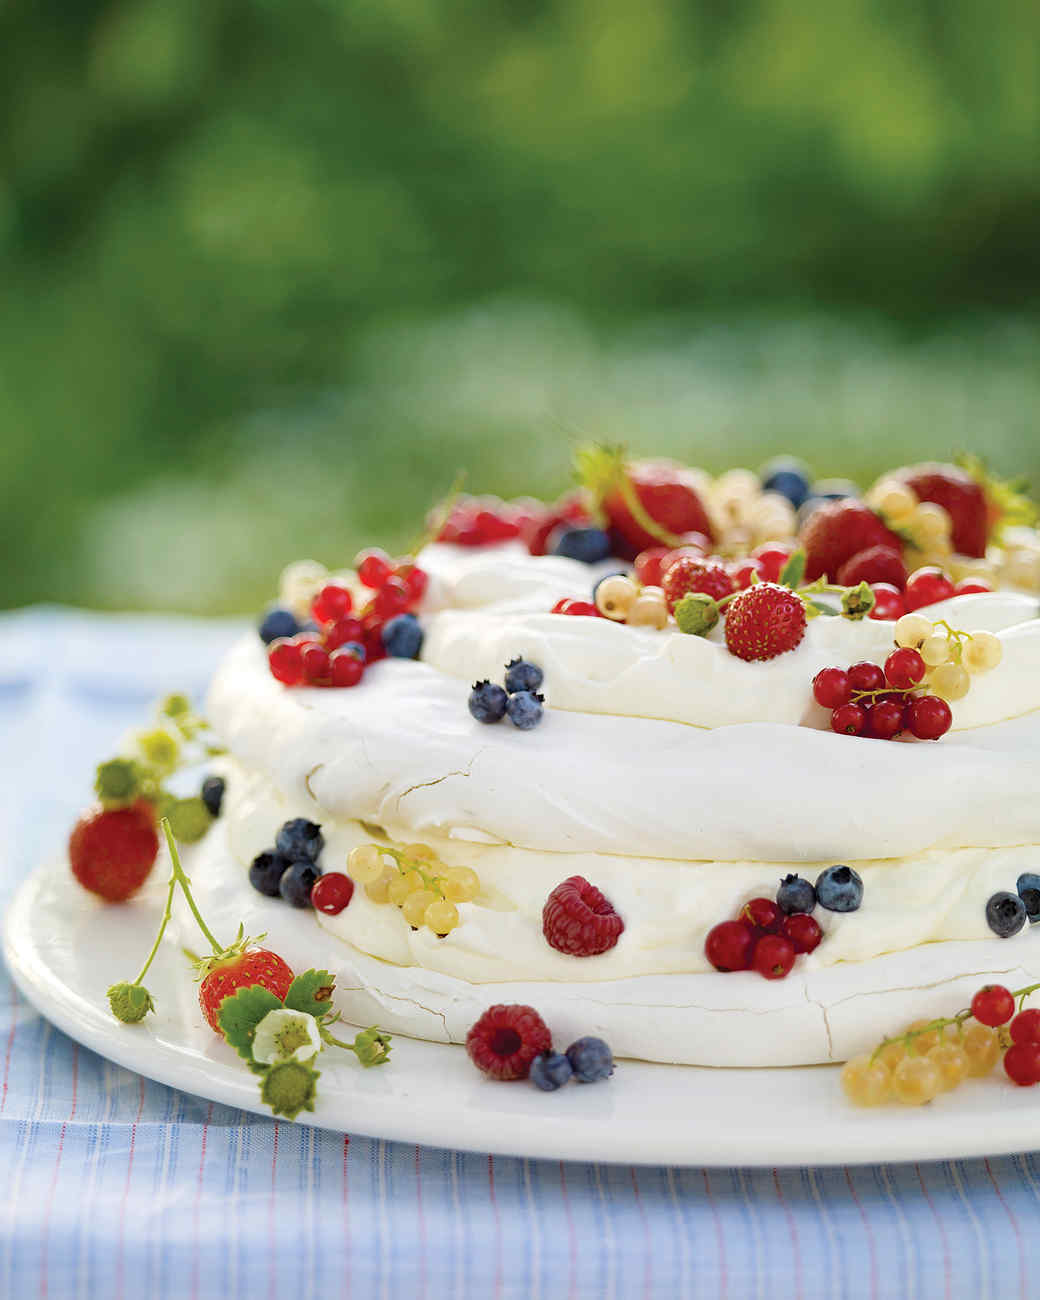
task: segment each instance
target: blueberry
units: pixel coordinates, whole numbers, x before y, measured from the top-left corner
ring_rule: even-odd
[[[224,778],[211,775],[203,781],[200,794],[203,802],[212,817],[216,818],[220,815],[226,784]]]
[[[1026,923],[1027,915],[1027,907],[1022,898],[1007,891],[999,891],[990,897],[986,905],[986,920],[992,931],[1001,938],[1008,938],[1018,933]]]
[[[812,883],[796,874],[788,874],[782,880],[776,896],[776,903],[785,914],[810,913],[814,910],[817,901],[816,890]]]
[[[578,1082],[591,1083],[607,1078],[613,1073],[614,1065],[612,1053],[606,1042],[599,1038],[590,1036],[579,1039],[568,1048],[566,1054],[573,1070],[573,1076]]]
[[[305,818],[296,818],[285,822],[276,835],[275,848],[284,857],[294,861],[301,860],[315,862],[324,845],[324,839],[319,825]]]
[[[1029,872],[1020,875],[1016,883],[1016,890],[1025,905],[1028,917],[1031,923],[1040,922],[1040,874]]]
[[[861,904],[863,895],[863,883],[858,874],[846,865],[837,864],[824,870],[817,879],[815,887],[818,902],[825,909],[836,912],[851,912],[857,910]]]
[[[604,530],[593,527],[574,527],[562,529],[554,538],[552,545],[552,554],[590,564],[595,564],[609,557],[611,550],[610,540]]]
[[[276,606],[266,611],[259,625],[259,637],[265,644],[269,644],[276,639],[296,636],[300,629],[299,622],[290,610]]]
[[[422,646],[424,637],[423,631],[415,615],[410,613],[402,613],[389,620],[384,626],[381,634],[383,643],[389,656],[410,659],[417,658]]]
[[[573,1075],[573,1068],[567,1055],[550,1051],[539,1055],[531,1062],[529,1078],[536,1087],[547,1092],[556,1090],[568,1082]]]
[[[523,730],[530,730],[537,726],[543,718],[543,697],[536,693],[522,689],[508,697],[506,708],[510,719],[517,728]]]
[[[505,714],[509,697],[503,687],[485,680],[474,684],[468,702],[469,711],[477,721],[489,724],[499,722]]]
[[[278,891],[283,899],[299,909],[311,906],[310,896],[312,888],[316,880],[322,875],[322,870],[311,861],[294,861],[284,870],[279,881]]]
[[[279,881],[290,864],[288,859],[275,852],[267,851],[258,855],[253,861],[249,870],[249,879],[254,888],[264,895],[271,897],[279,897]]]
[[[511,694],[521,691],[536,692],[542,684],[544,677],[542,670],[537,666],[518,657],[512,660],[506,667],[504,682],[506,691]]]
[[[787,498],[796,509],[802,505],[809,495],[810,485],[806,467],[801,461],[788,457],[781,457],[771,462],[762,469],[761,476],[762,486],[764,490],[778,493]]]

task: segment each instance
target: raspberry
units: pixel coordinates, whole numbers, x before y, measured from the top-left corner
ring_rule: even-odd
[[[876,582],[883,582],[901,590],[906,583],[907,571],[900,554],[889,546],[876,545],[856,553],[839,568],[836,581],[843,586],[856,586],[862,581],[872,584]]]
[[[720,563],[685,555],[676,559],[666,570],[662,579],[662,586],[670,611],[674,611],[675,605],[684,595],[694,592],[704,592],[719,601],[733,592],[733,580]]]
[[[736,595],[726,609],[725,636],[727,646],[732,654],[748,662],[768,660],[797,647],[804,637],[807,619],[804,606],[800,598],[788,589],[771,583],[759,583]]]
[[[532,1007],[519,1004],[498,1004],[487,1009],[469,1030],[466,1039],[467,1052],[474,1065],[490,1078],[503,1081],[527,1078],[534,1058],[552,1049],[551,1035],[543,1020]]]
[[[624,928],[623,920],[600,891],[581,876],[573,876],[555,887],[550,894],[543,909],[543,933],[550,946],[563,953],[581,957],[601,954],[614,947]]]

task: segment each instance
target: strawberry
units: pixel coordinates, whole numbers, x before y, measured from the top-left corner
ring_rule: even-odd
[[[720,562],[687,555],[675,559],[664,573],[661,584],[668,604],[669,611],[674,612],[676,603],[685,595],[692,592],[706,593],[719,601],[734,591],[734,581]]]
[[[579,450],[576,461],[580,479],[589,489],[605,515],[614,553],[623,559],[634,559],[641,551],[660,545],[675,547],[681,545],[683,533],[698,532],[711,541],[715,535],[711,520],[696,487],[697,475],[671,461],[627,461],[623,449],[591,446]]]
[[[129,806],[106,809],[98,807],[82,816],[72,831],[69,842],[69,859],[73,874],[84,887],[108,901],[122,901],[130,897],[143,883],[149,874],[157,857],[159,844],[153,806],[145,800],[139,800]]]
[[[796,648],[804,637],[807,619],[805,607],[800,597],[789,589],[772,583],[758,583],[738,593],[725,608],[725,640],[730,653],[746,661],[765,661]]]
[[[840,585],[853,587],[864,581],[870,584],[878,582],[889,583],[901,591],[906,584],[907,570],[900,552],[883,545],[868,548],[855,554],[842,565],[837,574],[837,581]]]
[[[204,960],[202,967],[206,972],[199,988],[199,1002],[208,1023],[216,1033],[222,1034],[218,1018],[220,1007],[225,998],[244,988],[260,984],[283,1001],[295,976],[282,957],[266,949],[243,950],[240,945],[235,945],[224,953]]]
[[[861,552],[876,546],[884,546],[901,553],[902,542],[869,507],[852,497],[826,503],[812,512],[801,531],[800,542],[806,553],[806,579],[810,582],[826,574],[833,581],[845,562]]]
[[[990,527],[990,507],[984,487],[967,472],[954,465],[929,463],[904,469],[894,475],[913,490],[920,501],[937,503],[948,512],[952,521],[952,544],[957,553],[978,558],[985,554]]]

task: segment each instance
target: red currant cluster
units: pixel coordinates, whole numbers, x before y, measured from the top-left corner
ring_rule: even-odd
[[[361,551],[354,561],[360,582],[373,593],[361,609],[355,612],[352,590],[339,582],[327,582],[311,601],[311,615],[316,625],[293,636],[274,640],[268,648],[268,661],[271,674],[286,686],[351,687],[360,683],[366,666],[386,656],[382,633],[386,622],[415,608],[425,593],[429,576],[409,559],[394,561],[381,549],[372,548]]]
[[[836,733],[890,740],[906,731],[920,740],[938,740],[951,728],[952,714],[948,702],[936,695],[920,691],[928,667],[918,650],[899,646],[889,654],[883,668],[869,661],[858,662],[847,669],[828,667],[818,672],[813,680],[813,694],[817,703],[831,711],[830,725]]]
[[[724,972],[754,970],[767,979],[783,979],[790,973],[798,955],[812,953],[823,938],[822,929],[813,917],[805,912],[785,914],[776,902],[763,897],[751,899],[742,909],[737,919],[719,923],[707,934],[704,953],[717,971]]]
[[[1001,985],[985,985],[974,995],[970,1007],[951,1017],[916,1021],[902,1034],[884,1040],[874,1051],[851,1059],[842,1070],[842,1086],[848,1098],[859,1106],[875,1106],[893,1099],[907,1105],[921,1105],[958,1086],[966,1078],[987,1076],[1002,1057],[1006,1076],[1019,1087],[1040,1084],[1040,1008],[1021,1009],[1026,997],[1040,987],[1034,984],[1013,992]]]
[[[869,615],[872,619],[895,621],[907,613],[960,595],[992,592],[991,586],[978,578],[966,578],[956,583],[938,566],[928,565],[918,569],[909,575],[903,590],[890,582],[874,582],[870,584],[875,596],[875,605]]]
[[[461,496],[455,498],[435,534],[435,541],[470,547],[481,547],[518,539],[523,541],[532,555],[544,555],[548,548],[550,536],[558,527],[581,525],[591,522],[583,495],[573,492],[550,505],[531,498],[522,498],[507,502],[497,497],[481,497]]]

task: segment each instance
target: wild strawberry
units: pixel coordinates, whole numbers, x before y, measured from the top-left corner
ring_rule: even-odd
[[[934,503],[944,508],[952,519],[952,545],[957,553],[979,558],[985,554],[990,524],[989,505],[984,487],[969,474],[957,466],[946,464],[924,464],[900,471],[896,476],[911,488],[920,501]]]
[[[694,531],[704,534],[710,541],[714,536],[712,524],[696,487],[697,479],[690,471],[670,461],[627,461],[622,450],[603,447],[585,447],[578,452],[577,465],[582,480],[604,512],[614,551],[621,558],[632,559],[642,551],[659,544],[680,545],[682,534]]]
[[[856,553],[838,569],[836,580],[840,585],[854,587],[864,580],[869,584],[884,582],[902,590],[906,583],[907,571],[900,552],[883,545],[877,545]]]
[[[110,809],[97,808],[81,817],[72,831],[69,842],[69,859],[73,874],[85,888],[108,901],[124,901],[143,884],[156,860],[159,845],[153,806],[144,800],[139,800],[130,806]]]
[[[732,579],[721,563],[687,556],[682,556],[674,561],[665,572],[662,581],[662,586],[670,611],[674,611],[676,603],[689,593],[702,592],[720,600],[732,593],[734,588]]]
[[[563,953],[581,957],[601,954],[615,946],[624,928],[623,921],[607,898],[583,877],[575,876],[564,881],[552,890],[543,909],[543,933],[550,946]]]
[[[758,547],[752,552],[752,557],[758,561],[761,567],[760,574],[761,579],[770,582],[778,582],[784,568],[793,553],[793,547],[773,542],[769,542]]]
[[[797,647],[804,637],[807,622],[805,608],[800,598],[788,589],[771,583],[759,583],[736,595],[725,609],[725,640],[731,653],[746,661],[768,660]]]
[[[532,1060],[552,1047],[551,1034],[539,1014],[530,1006],[516,1004],[508,1005],[498,1004],[487,1009],[467,1032],[466,1050],[473,1063],[490,1078],[501,1081],[509,1081],[528,1077]]]
[[[901,541],[874,512],[859,500],[846,498],[825,504],[814,510],[801,529],[800,540],[806,552],[806,579],[812,581],[826,574],[832,581],[836,581],[839,570],[852,557],[875,546],[885,546],[894,551],[901,552]]]
[[[216,1033],[222,1034],[218,1019],[220,1007],[225,998],[244,988],[260,984],[280,999],[284,999],[294,978],[292,970],[280,956],[266,949],[243,951],[235,946],[224,955],[205,960],[204,967],[207,972],[199,987],[199,1003],[208,1023]]]
[[[765,579],[764,567],[760,559],[750,557],[732,563],[727,567],[736,590],[742,590],[751,587],[754,577],[761,581]]]

